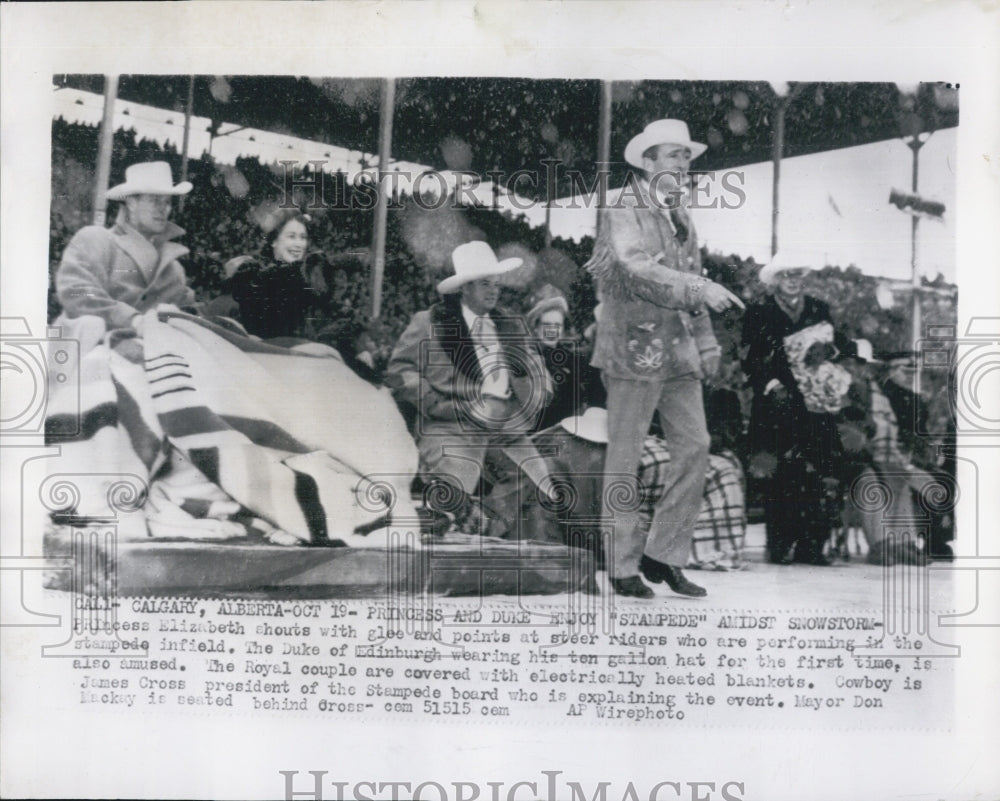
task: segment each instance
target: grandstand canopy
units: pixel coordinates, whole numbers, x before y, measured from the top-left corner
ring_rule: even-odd
[[[614,82],[611,134],[611,160],[619,159],[629,138],[649,121],[666,116],[686,119],[694,138],[710,145],[697,165],[700,170],[718,170],[770,160],[778,92],[792,92],[786,101],[784,157],[791,157],[882,141],[918,132],[958,125],[957,90],[947,85],[925,83],[905,92],[893,83],[809,83],[775,87],[766,82],[716,81]],[[481,174],[496,170],[508,176],[521,169],[539,170],[541,159],[558,158],[591,185],[596,175],[600,82],[592,80],[540,80],[497,78],[407,78],[397,79],[392,158],[443,169],[469,169]],[[195,76],[192,113],[212,120],[216,127],[224,122],[311,139],[371,154],[377,152],[379,80],[272,76]],[[182,112],[187,102],[189,76],[124,75],[119,78],[118,98]],[[55,75],[57,85],[103,93],[103,75]],[[610,186],[624,181],[625,163],[611,164]]]

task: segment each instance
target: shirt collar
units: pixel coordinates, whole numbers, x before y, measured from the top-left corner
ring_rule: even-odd
[[[466,304],[462,303],[461,308],[463,317],[469,329],[470,333],[474,332],[475,324],[478,319],[483,318],[492,321],[488,313],[484,315],[479,315],[472,311]]]
[[[672,210],[676,209],[679,213],[683,214],[686,209],[689,197],[687,191],[681,190],[679,203],[671,207],[671,203],[673,199],[673,193],[664,194],[658,191],[654,197],[650,181],[644,177],[639,177],[638,180],[643,191],[647,196],[656,201],[656,206],[659,211],[668,216]]]
[[[163,233],[150,238],[145,237],[127,222],[127,217],[125,205],[123,203],[119,208],[115,223],[115,226],[130,235],[135,236],[150,242],[155,248],[160,249],[163,244],[180,236],[186,233],[184,229],[172,222],[168,221]]]

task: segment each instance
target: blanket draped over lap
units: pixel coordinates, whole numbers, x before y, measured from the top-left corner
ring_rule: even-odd
[[[79,519],[107,517],[110,493],[124,480],[138,483],[133,515],[121,514],[120,535],[213,538],[282,531],[305,543],[359,544],[359,533],[396,525],[415,526],[417,518],[410,502],[410,484],[417,468],[417,451],[389,393],[360,380],[338,357],[313,355],[273,346],[181,312],[151,311],[144,316],[141,339],[129,329],[106,331],[99,317],[60,319],[63,337],[80,341],[79,375],[50,386],[46,440],[61,447],[49,473],[76,477],[61,512]]]

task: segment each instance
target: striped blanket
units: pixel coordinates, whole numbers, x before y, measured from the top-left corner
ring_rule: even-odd
[[[745,546],[746,522],[743,470],[738,459],[730,450],[710,455],[700,511],[696,521],[688,567],[715,570],[737,570],[745,567],[742,553]],[[667,444],[663,439],[650,436],[645,441],[639,468],[639,477],[646,494],[644,504],[640,514],[643,525],[647,528],[651,523],[655,504],[663,495],[670,456]]]
[[[390,395],[357,377],[334,352],[314,345],[303,351],[268,345],[185,313],[153,310],[145,315],[140,339],[130,330],[105,331],[99,318],[62,319],[63,336],[81,341],[80,375],[50,388],[46,440],[61,447],[51,472],[66,477],[65,505],[51,509],[79,520],[108,518],[114,487],[134,486],[129,505],[114,504],[120,537],[227,538],[262,533],[275,542],[323,544],[380,544],[360,534],[386,528],[390,522],[414,527],[417,518],[409,499],[410,484],[417,466],[417,451]]]

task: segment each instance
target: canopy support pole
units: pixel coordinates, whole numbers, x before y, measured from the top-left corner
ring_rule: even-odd
[[[598,170],[598,202],[596,232],[600,234],[601,218],[601,204],[606,201],[604,190],[610,177],[610,145],[613,81],[601,81],[600,90],[600,105],[599,114],[597,166]]]
[[[99,139],[96,174],[93,198],[93,224],[101,226],[105,225],[106,219],[106,193],[109,183],[114,130],[114,108],[117,96],[118,82],[118,75],[106,75],[105,80],[104,107]]]
[[[187,181],[188,173],[188,153],[190,138],[190,130],[193,111],[194,75],[190,75],[188,84],[183,135],[181,166],[181,174],[180,181],[183,182]],[[181,195],[178,201],[179,210],[183,211],[185,203],[185,196]]]
[[[381,94],[378,152],[379,156],[378,183],[379,199],[377,204],[373,245],[374,256],[371,286],[372,320],[378,320],[381,312],[387,231],[387,210],[391,199],[389,195],[391,184],[383,179],[387,175],[391,154],[392,129],[394,109],[395,81],[391,78],[387,78],[382,81]]]

